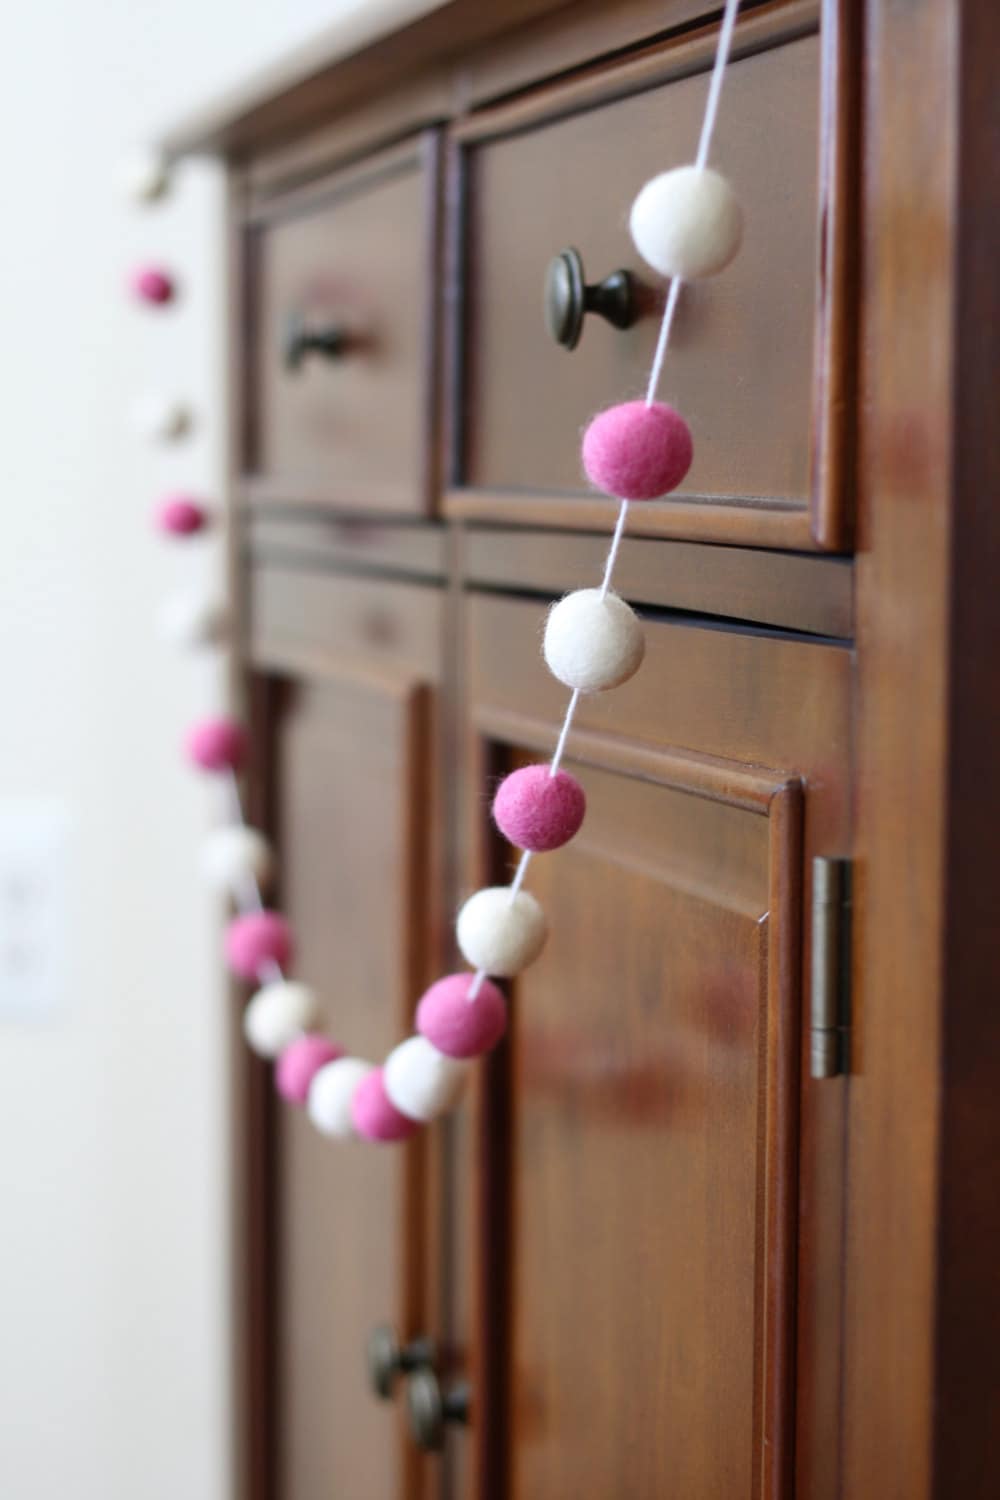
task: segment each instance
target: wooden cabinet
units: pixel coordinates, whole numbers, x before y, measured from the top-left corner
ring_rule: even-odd
[[[579,839],[529,869],[553,930],[543,958],[510,986],[510,1031],[455,1115],[401,1149],[338,1149],[273,1103],[265,1073],[240,1055],[235,1129],[245,1170],[235,1241],[245,1274],[242,1436],[248,1500],[931,1500],[996,1492],[990,1445],[1000,1307],[987,1253],[1000,1229],[988,1165],[997,1139],[995,945],[996,778],[983,763],[996,684],[996,445],[987,443],[995,385],[989,108],[997,23],[938,0],[775,0],[742,8],[714,154],[749,210],[744,252],[722,278],[685,290],[663,390],[693,425],[697,457],[682,495],[632,510],[615,584],[644,616],[648,656],[626,687],[582,702],[566,752],[590,799]],[[633,257],[624,219],[644,178],[693,154],[719,14],[702,0],[452,1],[413,8],[384,36],[346,22],[338,47],[176,136],[173,151],[214,146],[229,159],[235,273],[234,549],[243,620],[238,666],[256,712],[251,794],[278,838],[301,973],[329,997],[331,1031],[376,1059],[407,1032],[421,988],[456,964],[451,917],[471,889],[509,878],[512,854],[493,834],[488,809],[498,775],[551,751],[566,696],[542,667],[539,628],[549,600],[599,579],[614,508],[580,483],[576,435],[594,408],[641,393],[664,294]],[[422,1455],[405,1420],[406,1379],[387,1402],[368,1391],[364,1342],[378,1322],[437,1340],[440,1391],[468,1385],[468,1422],[448,1425],[439,1455]],[[638,280],[635,321],[622,331],[590,317],[571,355],[548,339],[541,304],[547,261],[575,245],[592,280],[624,267]],[[847,1075],[813,1077],[810,1044],[824,994],[851,1026]],[[855,905],[828,922],[815,903],[814,859],[850,861]],[[286,359],[291,334],[344,343]]]

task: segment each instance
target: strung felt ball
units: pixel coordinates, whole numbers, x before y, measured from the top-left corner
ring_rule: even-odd
[[[167,304],[173,299],[175,292],[175,282],[168,272],[158,266],[146,265],[137,267],[129,274],[129,288],[136,299],[144,303],[158,306]]]
[[[522,971],[540,955],[548,935],[547,920],[537,900],[529,892],[519,891],[512,899],[509,886],[486,888],[477,892],[466,901],[458,915],[456,930],[458,944],[466,960],[475,968],[499,977],[511,977]]]
[[[162,604],[157,619],[157,630],[162,641],[181,649],[194,649],[218,645],[226,639],[229,622],[228,612],[223,605],[210,598],[192,594],[179,594]]]
[[[208,515],[204,507],[197,501],[182,495],[166,496],[158,505],[154,514],[154,523],[157,529],[165,534],[184,537],[198,533],[208,525]]]
[[[322,1134],[339,1139],[355,1139],[356,1135],[351,1113],[353,1096],[362,1081],[375,1070],[373,1065],[358,1058],[345,1056],[321,1066],[312,1078],[308,1091],[307,1110],[310,1120]]]
[[[640,622],[629,606],[615,594],[609,593],[602,598],[599,588],[577,590],[566,596],[551,609],[546,621],[543,650],[546,663],[555,677],[567,686],[585,693],[601,691],[625,683],[638,669],[645,653],[645,639]]]
[[[191,425],[191,412],[183,402],[156,395],[146,395],[137,399],[132,405],[132,421],[140,435],[151,441],[172,441],[184,436]]]
[[[539,764],[524,767],[508,775],[500,784],[493,803],[493,817],[500,831],[516,847],[536,853],[551,851],[563,846],[575,836],[583,821],[586,805],[585,793],[577,779],[562,769],[551,776],[549,766]]]
[[[308,1034],[296,1038],[285,1047],[278,1058],[275,1071],[275,1082],[278,1093],[288,1102],[299,1105],[306,1104],[312,1082],[319,1069],[345,1055],[344,1049],[318,1034]]]
[[[243,1030],[246,1041],[256,1056],[274,1059],[298,1037],[319,1019],[319,1007],[315,992],[308,986],[298,981],[282,980],[265,984],[252,997],[243,1013]]]
[[[656,402],[647,407],[645,401],[639,400],[613,406],[594,417],[585,431],[582,448],[583,465],[588,478],[599,490],[623,500],[644,501],[663,497],[679,485],[689,470],[693,456],[693,444],[690,430],[682,417],[666,403]]]
[[[465,1084],[471,1063],[442,1054],[423,1034],[407,1038],[388,1055],[383,1068],[385,1092],[391,1103],[403,1114],[425,1124],[450,1110],[456,1102]]]
[[[137,203],[151,203],[165,195],[169,185],[169,170],[165,159],[161,153],[149,148],[135,148],[120,162],[118,174],[122,189],[131,200]]]
[[[468,971],[444,977],[433,984],[422,996],[416,1011],[416,1029],[441,1053],[451,1058],[466,1059],[485,1054],[497,1044],[506,1030],[507,1010],[505,998],[501,990],[487,978],[483,980],[474,999],[469,999],[474,976]]]
[[[351,1119],[356,1133],[364,1139],[378,1143],[402,1141],[413,1135],[419,1129],[419,1123],[398,1110],[389,1099],[386,1093],[382,1068],[375,1068],[362,1079],[354,1091],[351,1104]]]
[[[213,887],[236,895],[251,881],[260,886],[267,885],[273,871],[274,863],[273,851],[268,840],[257,830],[242,824],[234,824],[215,829],[206,838],[202,848],[201,863],[204,874]]]
[[[233,918],[227,926],[224,942],[226,959],[231,969],[238,977],[254,979],[266,965],[272,964],[282,967],[290,961],[292,947],[291,929],[286,919],[276,911],[264,910],[245,913]]]
[[[742,240],[743,216],[740,204],[726,179],[711,169],[688,165],[665,172],[647,182],[636,197],[630,215],[630,232],[637,251],[647,263],[664,276],[691,279],[717,274],[735,257]]]
[[[229,717],[214,717],[198,721],[188,731],[185,742],[186,755],[190,762],[200,769],[213,772],[239,769],[245,758],[247,743],[246,732],[241,724]]]

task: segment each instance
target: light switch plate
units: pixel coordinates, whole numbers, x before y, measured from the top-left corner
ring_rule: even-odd
[[[59,1012],[65,1003],[68,907],[69,816],[63,804],[49,800],[11,799],[0,802],[0,1019],[41,1023]]]

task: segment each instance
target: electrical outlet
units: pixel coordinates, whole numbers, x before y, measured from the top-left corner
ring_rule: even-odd
[[[65,806],[49,801],[24,800],[0,802],[0,1020],[43,1021],[59,1011],[64,1003],[67,915],[68,818]]]

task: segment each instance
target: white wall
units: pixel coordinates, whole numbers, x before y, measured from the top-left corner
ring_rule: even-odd
[[[155,640],[153,606],[172,586],[220,572],[219,544],[167,548],[150,534],[147,512],[157,493],[174,485],[214,491],[221,475],[221,199],[218,175],[207,163],[183,169],[170,202],[139,215],[117,197],[113,170],[127,143],[307,35],[337,10],[323,0],[34,0],[5,11],[0,69],[0,637],[0,810],[41,797],[63,804],[74,828],[65,945],[69,977],[61,1009],[44,1023],[0,1018],[0,1495],[11,1500],[224,1500],[229,1483],[225,1108],[217,916],[195,873],[199,839],[212,814],[210,791],[181,768],[176,748],[186,720],[218,698],[219,665],[175,658]],[[151,451],[132,435],[126,415],[133,394],[149,386],[192,398],[200,416],[194,436],[171,451]],[[123,273],[138,255],[165,256],[184,281],[181,305],[161,317],[131,309],[120,292]]]

